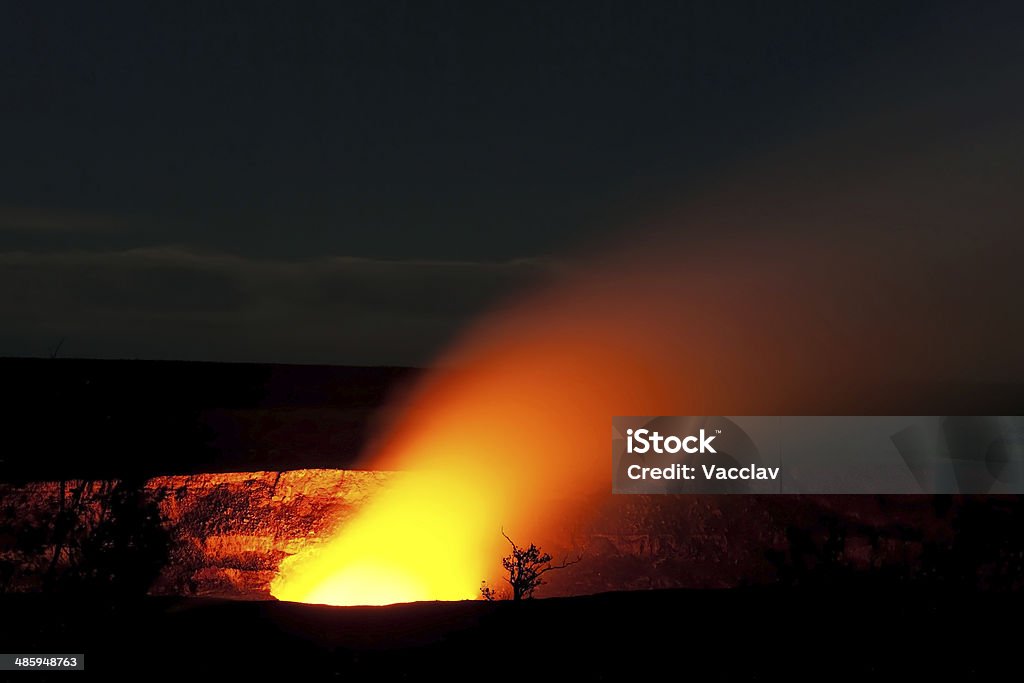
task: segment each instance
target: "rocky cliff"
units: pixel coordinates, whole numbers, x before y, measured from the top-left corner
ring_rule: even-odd
[[[210,595],[243,598],[269,598],[269,584],[281,559],[330,533],[332,525],[342,524],[395,474],[382,472],[319,469],[281,472],[259,472],[155,477],[144,483],[134,503],[141,508],[130,521],[134,528],[122,530],[119,541],[161,547],[148,549],[163,557],[149,590],[155,594]],[[7,590],[30,590],[42,588],[46,579],[82,562],[88,552],[103,553],[88,540],[109,525],[116,525],[117,492],[127,485],[119,481],[36,482],[18,486],[0,485],[0,541],[0,559],[7,568]],[[148,538],[133,538],[147,514],[158,524]]]

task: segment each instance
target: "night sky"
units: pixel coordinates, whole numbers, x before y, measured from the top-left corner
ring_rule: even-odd
[[[961,112],[963,87],[995,72],[1024,74],[1020,35],[1011,6],[869,2],[850,3],[588,2],[65,3],[25,2],[0,5],[0,356],[46,356],[63,337],[62,356],[358,364],[423,364],[470,319],[500,297],[536,281],[593,239],[637,225],[656,207],[683,201],[750,160],[860,118],[882,115],[915,100]],[[869,143],[883,150],[891,141],[872,137]]]

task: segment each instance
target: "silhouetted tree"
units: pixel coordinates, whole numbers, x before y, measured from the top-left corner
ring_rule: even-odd
[[[531,543],[528,547],[519,547],[502,529],[502,534],[511,546],[512,552],[502,559],[502,565],[506,572],[505,581],[510,585],[512,592],[512,600],[516,601],[532,598],[535,590],[546,582],[542,577],[548,572],[565,568],[580,561],[583,556],[578,556],[573,560],[564,560],[559,565],[552,564],[552,555],[544,552],[536,545]],[[498,595],[490,588],[485,585],[480,588],[483,599],[494,600]]]
[[[160,523],[158,500],[146,494],[140,481],[108,481],[100,483],[99,494],[98,519],[92,523],[84,522],[88,516],[88,503],[85,491],[90,488],[90,482],[83,481],[74,489],[69,506],[62,505],[54,525],[53,556],[45,578],[45,586],[52,591],[131,596],[144,595],[166,561],[169,547],[169,536]]]

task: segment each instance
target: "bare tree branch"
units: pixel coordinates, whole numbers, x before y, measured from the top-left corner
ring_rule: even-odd
[[[578,563],[583,559],[583,555],[581,554],[571,561],[568,558],[564,559],[562,563],[557,565],[549,565],[540,570],[537,574],[542,574],[554,570],[563,569]]]
[[[548,572],[566,568],[581,561],[583,557],[582,553],[572,560],[566,556],[560,564],[553,564],[551,554],[543,552],[541,548],[533,543],[525,547],[518,546],[502,527],[501,534],[510,544],[512,552],[502,559],[502,565],[508,574],[502,578],[512,587],[512,599],[516,601],[531,598],[536,589],[547,582],[541,577]],[[481,588],[481,592],[487,600],[493,599],[493,594]]]

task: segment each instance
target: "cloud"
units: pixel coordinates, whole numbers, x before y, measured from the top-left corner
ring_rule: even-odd
[[[0,252],[0,290],[17,294],[0,299],[0,319],[6,321],[0,334],[0,355],[39,355],[59,337],[67,337],[66,355],[353,363],[422,363],[472,317],[509,294],[542,281],[562,266],[545,260],[486,262],[408,260],[398,261],[335,257],[292,261],[256,259],[170,247],[114,251]]]

